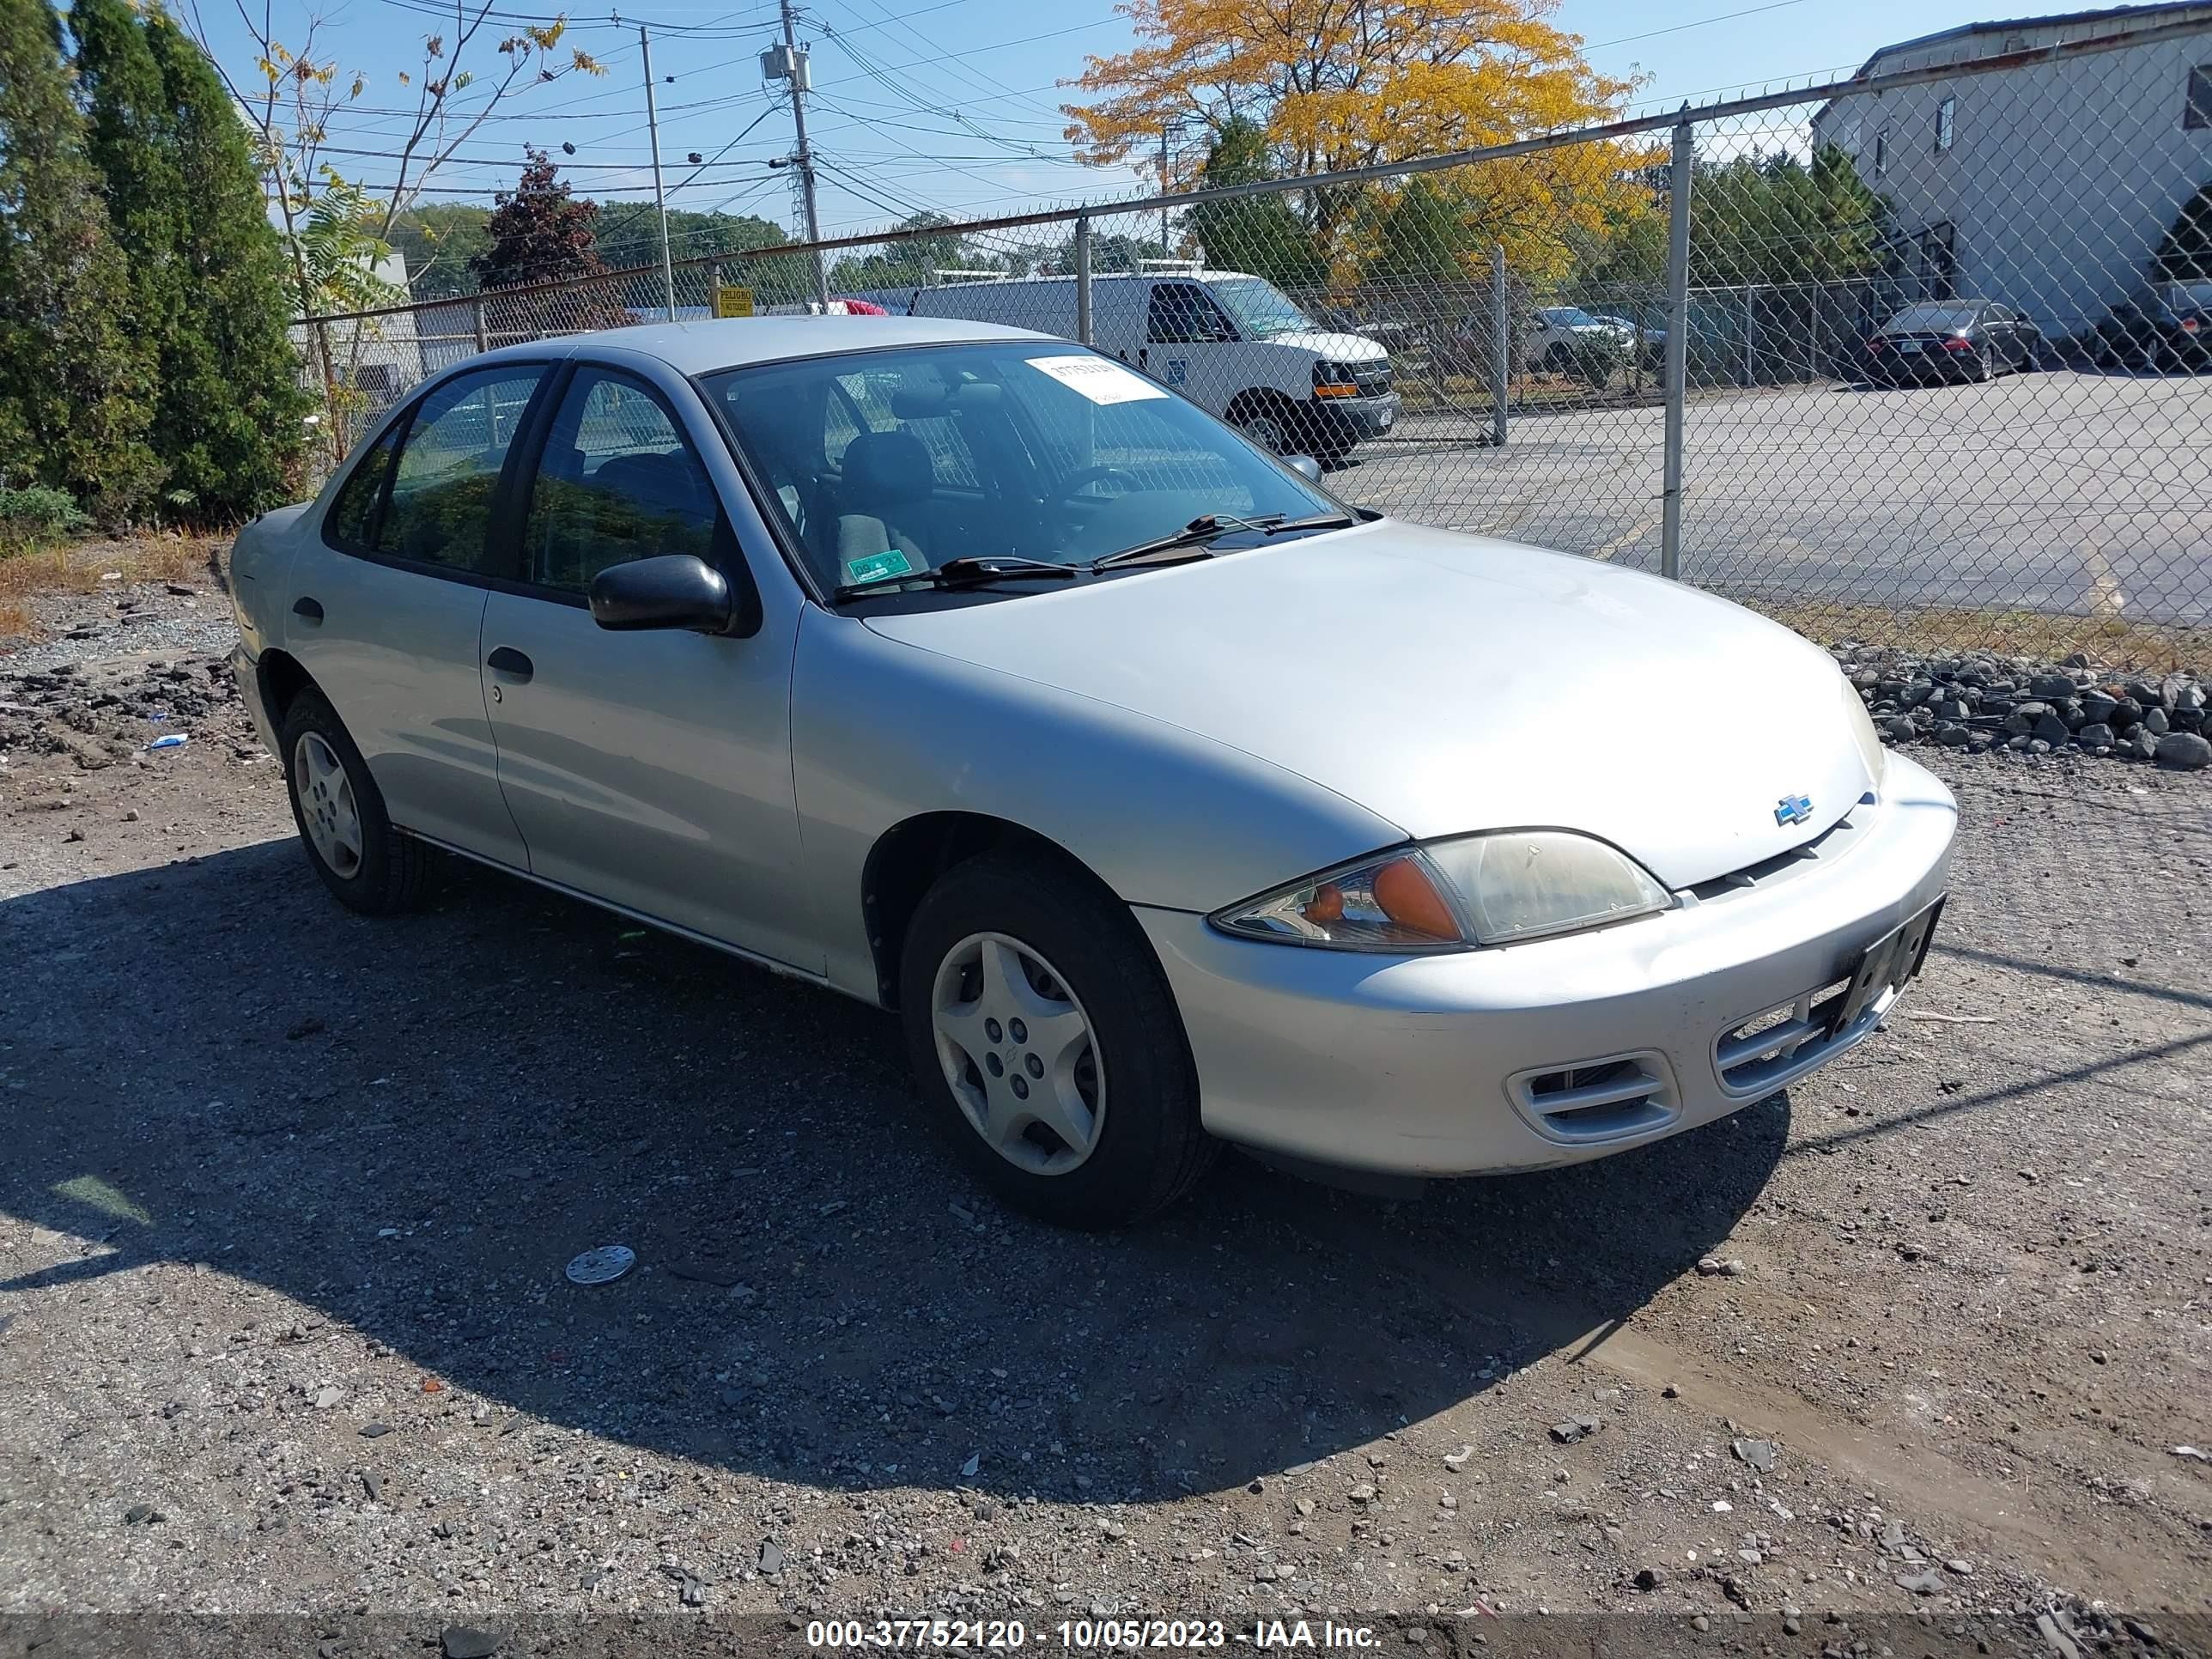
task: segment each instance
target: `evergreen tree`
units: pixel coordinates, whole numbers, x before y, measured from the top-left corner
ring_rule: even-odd
[[[1457,283],[1468,277],[1461,251],[1487,252],[1466,232],[1461,212],[1445,194],[1424,177],[1417,176],[1408,183],[1382,218],[1378,248],[1365,267],[1368,279],[1406,283]]]
[[[161,77],[137,15],[125,0],[76,0],[69,14],[70,30],[76,39],[78,91],[86,112],[86,155],[101,175],[111,236],[121,252],[130,289],[129,327],[135,338],[151,351],[157,374],[165,376],[176,344],[181,284],[176,253],[184,193],[174,166],[174,147]],[[154,428],[154,442],[165,453],[166,411]]]
[[[134,342],[129,283],[123,256],[111,238],[97,171],[88,158],[84,119],[72,100],[61,52],[59,19],[43,0],[0,0],[0,473],[11,486],[35,481],[70,490],[100,517],[120,520],[141,504],[161,477],[161,465],[143,441],[155,415],[151,355]]]
[[[175,349],[162,365],[162,431],[155,436],[171,465],[170,489],[189,493],[202,516],[236,520],[282,501],[295,493],[313,398],[300,384],[301,355],[287,334],[291,299],[281,244],[270,221],[246,131],[204,52],[167,16],[157,11],[145,25],[172,124],[174,168],[182,187],[175,252],[181,282]]]
[[[1271,194],[1200,204],[1191,210],[1189,221],[1210,265],[1261,276],[1285,288],[1312,289],[1327,286],[1328,267],[1285,193]],[[1210,188],[1265,181],[1275,176],[1264,131],[1256,123],[1239,116],[1226,122],[1214,140],[1203,168],[1202,185]]]

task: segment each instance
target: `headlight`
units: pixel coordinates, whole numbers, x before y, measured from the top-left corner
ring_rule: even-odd
[[[1351,366],[1327,360],[1315,362],[1312,370],[1314,394],[1316,398],[1357,398],[1359,394],[1356,374]]]
[[[1477,835],[1396,851],[1321,874],[1210,917],[1222,930],[1243,937],[1328,948],[1404,953],[1495,945],[1597,927],[1667,908],[1674,902],[1667,890],[1632,860],[1603,842],[1568,831],[1528,830]]]
[[[1846,718],[1873,785],[1878,791],[1885,775],[1888,754],[1860,693],[1846,677],[1840,679],[1847,712]]]

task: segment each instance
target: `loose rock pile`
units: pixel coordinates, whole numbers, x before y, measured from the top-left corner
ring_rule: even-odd
[[[1923,656],[1847,642],[1833,647],[1833,653],[1866,702],[1883,739],[1893,744],[1926,741],[1975,753],[2000,750],[2033,758],[2066,749],[2193,770],[2212,765],[2212,742],[2205,736],[2208,695],[2200,676],[2190,672],[2147,677],[2096,670],[2078,653],[2060,665],[1993,655]]]
[[[192,739],[249,745],[253,741],[228,664],[221,658],[191,655],[175,659],[119,659],[86,666],[63,663],[48,671],[0,676],[0,756],[71,755],[82,769],[98,769],[141,752],[154,737],[174,732]]]

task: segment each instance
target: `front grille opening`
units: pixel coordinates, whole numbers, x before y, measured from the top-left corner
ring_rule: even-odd
[[[1760,888],[1823,859],[1836,856],[1849,848],[1863,824],[1854,822],[1854,813],[1868,803],[1863,801],[1826,830],[1805,842],[1765,860],[1692,886],[1687,891],[1701,902],[1723,897],[1730,894]]]
[[[1764,1011],[1723,1031],[1715,1046],[1716,1067],[1723,1085],[1732,1092],[1779,1086],[1784,1075],[1826,1050],[1832,1039],[1830,1024],[1849,991],[1850,981],[1843,979],[1810,991],[1789,1002]]]
[[[1662,1058],[1655,1052],[1647,1052],[1589,1060],[1575,1065],[1518,1074],[1509,1085],[1516,1104],[1534,1127],[1550,1138],[1570,1143],[1589,1143],[1650,1133],[1668,1125],[1679,1113],[1669,1073]]]
[[[1626,1078],[1642,1078],[1643,1074],[1634,1060],[1626,1058],[1595,1065],[1541,1073],[1531,1079],[1531,1096],[1540,1103],[1547,1097],[1557,1097],[1583,1086],[1615,1082]]]

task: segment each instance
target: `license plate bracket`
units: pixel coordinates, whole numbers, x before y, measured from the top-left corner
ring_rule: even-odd
[[[1828,1035],[1832,1037],[1854,1024],[1872,1004],[1893,988],[1900,988],[1921,972],[1945,899],[1942,896],[1867,948],[1853,973],[1849,987],[1828,1024]]]

